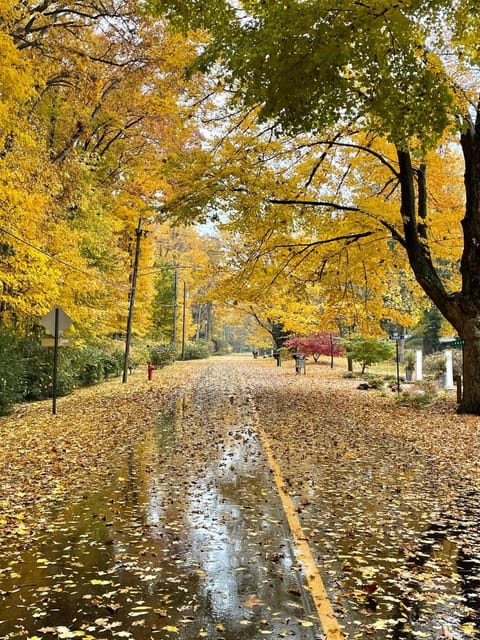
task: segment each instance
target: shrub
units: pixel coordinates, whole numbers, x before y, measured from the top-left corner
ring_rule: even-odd
[[[189,342],[185,345],[184,356],[184,360],[200,359],[204,359],[210,357],[210,351],[207,343],[203,341],[198,341],[196,342]]]
[[[176,348],[173,344],[160,343],[149,346],[149,359],[152,364],[157,367],[162,367],[166,366],[175,362],[176,356]]]
[[[437,376],[445,372],[445,356],[443,351],[438,353],[426,356],[423,361],[423,369],[426,374]],[[461,350],[452,349],[453,371],[454,376],[458,375],[462,375],[463,363],[463,358]]]
[[[433,399],[432,395],[424,393],[425,394],[415,393],[401,393],[397,399],[399,403],[404,406],[408,406],[414,408],[421,408],[431,403]]]
[[[364,378],[368,381],[369,387],[375,389],[381,389],[385,386],[386,382],[384,377],[372,375],[368,376],[364,376]]]
[[[123,372],[124,358],[124,352],[120,349],[117,348],[112,351],[108,351],[105,355],[104,370],[104,377],[106,378],[119,376]]]
[[[57,386],[56,391],[58,396],[66,395],[72,392],[75,388],[99,383],[109,377],[119,375],[123,366],[123,355],[120,349],[112,349],[110,345],[92,344],[85,344],[80,346],[60,347],[57,377]],[[45,348],[41,346],[35,337],[24,339],[23,348],[23,355],[25,372],[22,399],[27,400],[40,400],[53,396],[53,359],[54,355],[52,347]]]
[[[120,375],[123,369],[124,357],[124,352],[119,348],[109,343],[100,343],[96,344],[85,344],[69,350],[70,354],[70,370],[74,372],[76,386],[86,386],[98,383],[106,379]]]
[[[31,335],[23,338],[19,344],[20,356],[23,362],[24,370],[21,399],[25,401],[36,401],[51,397],[53,389],[53,349],[49,347],[42,347],[36,335]]]
[[[141,364],[147,364],[150,360],[150,346],[142,341],[135,339],[130,346],[129,353],[128,364],[133,370]],[[123,370],[124,356],[124,347],[118,350],[121,352],[121,370]]]
[[[318,332],[309,336],[293,338],[285,342],[285,347],[300,353],[312,356],[317,363],[321,355],[338,357],[343,355],[344,347],[340,342],[338,337],[328,332]]]
[[[99,382],[105,379],[106,355],[102,349],[95,345],[86,345],[72,352],[71,365],[75,372],[76,381],[79,386],[88,386]]]
[[[17,355],[22,364],[23,371],[19,401],[35,401],[53,397],[53,379],[54,351],[53,347],[43,347],[36,332],[19,339]],[[70,349],[60,347],[58,356],[57,385],[56,391],[58,396],[65,395],[71,392],[76,387],[75,372],[71,365],[71,354]]]
[[[423,362],[423,371],[428,375],[438,376],[445,372],[445,359],[444,354],[440,353],[429,355],[424,357]]]
[[[361,364],[361,371],[364,372],[367,367],[373,364],[385,361],[393,357],[394,353],[394,346],[390,340],[386,339],[367,338],[362,336],[357,336],[344,342],[347,357]]]
[[[19,338],[10,329],[0,329],[0,416],[9,413],[16,402],[43,400],[53,396],[53,365],[54,351],[53,347],[43,347],[40,340],[44,330],[33,331],[30,335]],[[69,394],[77,387],[99,383],[107,378],[120,375],[123,369],[124,353],[117,342],[106,341],[95,344],[85,344],[59,348],[56,392],[57,396]]]
[[[397,399],[399,403],[416,408],[420,408],[432,402],[438,394],[438,388],[436,382],[434,381],[423,380],[415,383],[415,386],[410,390],[402,392]]]
[[[6,328],[1,328],[0,334],[0,415],[6,415],[11,412],[14,405],[20,398],[20,391],[23,381],[23,364],[18,356],[18,346],[16,336]]]

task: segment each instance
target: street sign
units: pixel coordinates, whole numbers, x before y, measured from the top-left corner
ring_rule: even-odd
[[[55,339],[53,338],[45,338],[41,340],[41,346],[46,347],[54,347],[55,345]],[[66,338],[60,338],[58,341],[58,345],[59,347],[64,346],[69,346],[70,342],[70,340]]]
[[[458,338],[460,339],[456,339],[446,344],[449,346],[458,347],[465,345],[465,340]]]
[[[69,327],[73,321],[60,307],[56,307],[44,316],[40,320],[41,325],[47,330],[50,335],[55,336],[55,329],[56,309],[58,309],[58,335],[62,335]]]
[[[59,354],[58,349],[60,345],[60,337],[63,333],[73,322],[69,316],[58,306],[57,306],[43,317],[41,319],[41,324],[53,337],[53,368],[52,391],[52,414],[56,414],[57,387],[58,377],[58,366]]]

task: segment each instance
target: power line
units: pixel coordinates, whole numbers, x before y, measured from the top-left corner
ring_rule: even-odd
[[[28,246],[36,251],[61,264],[69,268],[109,285],[130,290],[131,286],[130,285],[116,282],[106,279],[91,272],[71,264],[60,258],[34,245],[34,244],[27,240],[18,236],[4,227],[0,225],[0,231],[2,231],[16,240]]]

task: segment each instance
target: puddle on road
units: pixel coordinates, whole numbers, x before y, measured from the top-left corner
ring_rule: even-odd
[[[0,552],[0,636],[4,639],[32,637],[47,638],[133,638],[137,640],[156,638],[246,640],[263,637],[311,640],[319,635],[318,625],[301,588],[302,574],[292,555],[269,474],[257,442],[247,427],[236,427],[222,445],[218,444],[196,466],[186,454],[186,442],[192,439],[192,425],[185,434],[183,416],[189,409],[185,398],[161,417],[142,445],[135,445],[119,463],[110,483],[92,488],[90,494],[45,518],[47,525],[34,539],[7,541]],[[201,447],[201,433],[193,446]]]

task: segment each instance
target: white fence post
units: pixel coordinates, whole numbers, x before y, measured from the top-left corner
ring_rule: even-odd
[[[454,389],[455,387],[453,383],[453,355],[451,350],[445,350],[445,360],[446,370],[445,385],[445,389],[450,390]]]
[[[423,355],[422,350],[416,350],[416,381],[421,381],[423,378]]]

